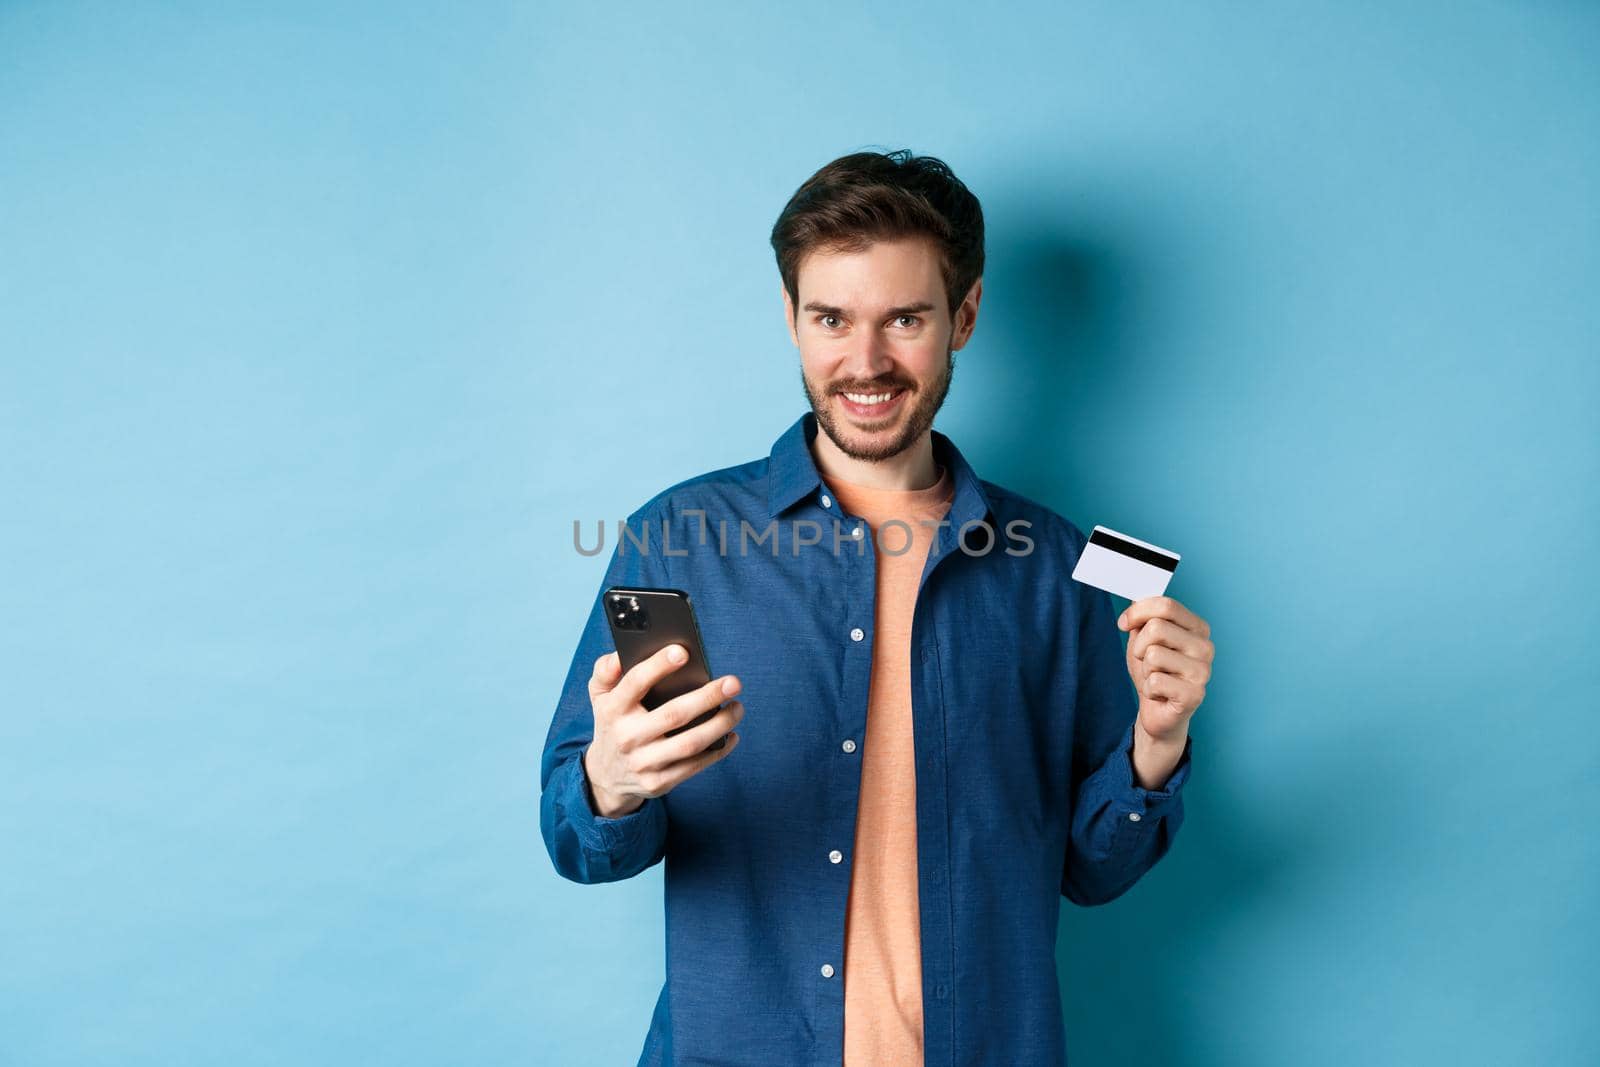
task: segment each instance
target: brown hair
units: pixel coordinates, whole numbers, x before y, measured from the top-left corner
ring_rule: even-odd
[[[951,315],[982,273],[984,264],[984,224],[980,202],[942,160],[901,149],[890,153],[867,151],[845,155],[825,165],[801,185],[783,209],[772,230],[771,239],[782,281],[794,305],[798,308],[798,269],[804,255],[815,250],[861,251],[877,240],[924,236],[932,239],[942,252],[942,274]]]

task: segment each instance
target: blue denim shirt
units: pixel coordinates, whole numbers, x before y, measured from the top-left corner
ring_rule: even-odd
[[[843,1051],[846,914],[871,670],[876,564],[870,528],[831,498],[809,451],[817,423],[808,410],[776,442],[768,457],[691,478],[661,492],[629,516],[599,587],[560,695],[541,762],[541,830],[557,872],[582,884],[626,879],[664,859],[666,978],[645,1038],[640,1064],[838,1065]],[[1067,1060],[1055,952],[1061,897],[1086,907],[1116,899],[1164,855],[1181,824],[1192,738],[1163,790],[1144,790],[1132,779],[1131,746],[1137,701],[1110,595],[1069,578],[1087,536],[1050,509],[978,477],[946,435],[932,431],[935,457],[953,473],[954,501],[929,550],[914,611],[911,658],[925,1064],[1064,1064]],[[746,712],[734,752],[628,815],[613,819],[595,815],[581,759],[594,730],[587,684],[596,659],[613,648],[599,593],[611,584],[671,587],[691,594],[712,672],[740,676]],[[905,544],[904,531],[882,535],[885,552]]]

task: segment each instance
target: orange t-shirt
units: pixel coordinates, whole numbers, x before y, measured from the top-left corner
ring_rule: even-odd
[[[860,768],[861,780],[847,912],[844,963],[844,1067],[898,1067],[923,1064],[923,1023],[914,744],[910,673],[910,640],[915,602],[935,527],[929,524],[944,518],[953,497],[953,481],[945,468],[934,486],[920,490],[884,490],[823,477],[844,511],[865,519],[874,532],[876,559],[875,621],[868,714]],[[911,528],[911,548],[895,555],[906,543],[907,531],[897,523],[877,534],[882,523],[896,518]]]

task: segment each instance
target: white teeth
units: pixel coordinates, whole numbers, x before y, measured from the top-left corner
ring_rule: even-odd
[[[892,397],[894,393],[870,394],[851,393],[847,392],[843,394],[854,403],[869,406],[885,402]]]

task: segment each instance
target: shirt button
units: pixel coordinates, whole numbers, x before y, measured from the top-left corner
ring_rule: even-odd
[[[821,495],[821,503],[824,508],[831,506],[830,497],[826,494]]]
[[[824,964],[821,968],[821,973],[824,978],[832,978],[835,972],[834,967],[830,964]]]
[[[838,850],[833,850],[829,852],[829,860],[836,865],[842,861],[842,853]]]
[[[860,642],[864,637],[864,631],[858,627],[852,629],[850,632],[850,636],[853,641]]]
[[[842,748],[845,753],[853,753],[856,748],[856,743],[851,739],[845,739],[842,743]]]
[[[859,540],[862,536],[862,527],[858,525],[852,531],[851,537]]]
[[[1137,822],[1141,820],[1141,815],[1137,812],[1131,812],[1127,815],[1130,821]]]

